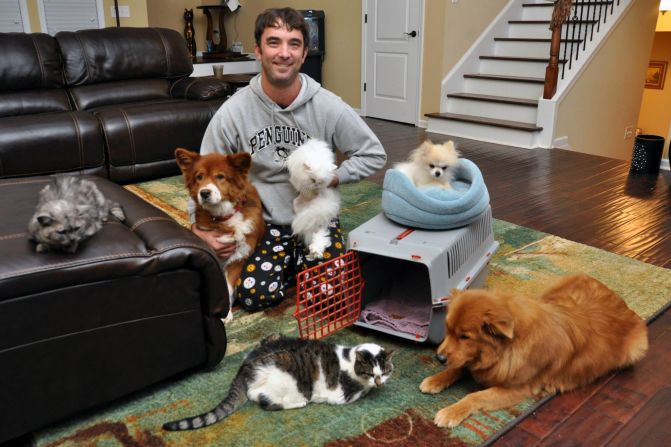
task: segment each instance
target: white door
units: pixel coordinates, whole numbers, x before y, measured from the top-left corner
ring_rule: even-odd
[[[365,16],[363,33],[365,41],[364,50],[365,69],[364,90],[364,112],[366,116],[416,124],[418,115],[421,37],[422,33],[421,24],[423,0],[365,0],[364,9]]]

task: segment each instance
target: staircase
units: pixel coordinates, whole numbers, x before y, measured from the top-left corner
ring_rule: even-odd
[[[553,1],[526,0],[511,2],[501,13],[445,79],[442,86],[441,113],[428,113],[428,131],[438,133],[490,142],[529,148],[544,146],[540,137],[543,127],[540,123],[548,121],[539,119],[539,101],[543,94],[545,71],[549,61],[551,34],[549,27],[554,5]],[[571,16],[581,17],[570,23],[583,25],[586,33],[577,36],[562,31],[561,45],[572,44],[570,48],[583,48],[582,41],[592,33],[592,29],[599,26],[592,13],[585,11],[581,14],[580,8],[611,7],[612,1],[587,2],[576,0]],[[573,59],[562,51],[559,60],[559,77]]]

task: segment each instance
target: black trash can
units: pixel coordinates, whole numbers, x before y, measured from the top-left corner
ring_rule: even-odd
[[[665,140],[662,136],[643,134],[636,137],[633,150],[633,154],[631,163],[630,172],[634,173],[651,174],[658,174],[659,172]]]

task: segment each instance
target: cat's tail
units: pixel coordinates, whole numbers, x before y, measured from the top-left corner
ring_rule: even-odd
[[[179,420],[166,423],[163,425],[163,429],[169,431],[178,431],[199,429],[219,422],[233,413],[248,400],[247,393],[247,386],[245,376],[242,372],[244,367],[238,373],[233,381],[226,397],[212,410],[194,417],[190,417]]]

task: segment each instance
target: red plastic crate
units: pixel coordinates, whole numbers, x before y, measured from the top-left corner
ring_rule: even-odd
[[[298,273],[297,277],[296,298],[296,308],[293,315],[298,321],[300,337],[304,339],[319,339],[335,331],[351,325],[358,320],[360,314],[363,282],[357,251],[349,251],[343,255]]]

